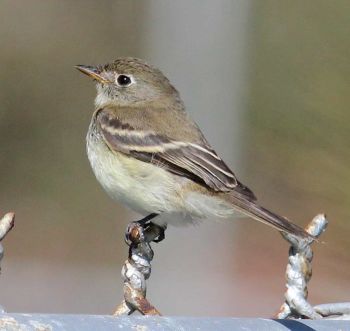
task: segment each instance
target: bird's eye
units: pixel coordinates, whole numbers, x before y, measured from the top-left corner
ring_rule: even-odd
[[[121,74],[121,75],[118,76],[116,82],[117,80],[118,85],[121,86],[128,86],[132,83],[132,79],[129,76]]]

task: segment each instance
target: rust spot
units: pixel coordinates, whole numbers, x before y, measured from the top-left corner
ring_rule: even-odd
[[[146,298],[142,297],[138,297],[135,301],[136,301],[138,305],[138,309],[142,314],[147,315],[154,315],[161,316],[161,313],[152,305],[150,303]]]
[[[129,239],[133,242],[138,242],[140,238],[141,234],[140,235],[140,230],[138,226],[134,226],[129,233]]]

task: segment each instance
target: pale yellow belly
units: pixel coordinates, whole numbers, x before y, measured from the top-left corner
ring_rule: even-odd
[[[234,211],[232,206],[218,198],[208,194],[198,191],[193,191],[186,189],[190,181],[189,179],[180,177],[170,173],[157,165],[150,164],[125,155],[121,153],[112,152],[107,146],[102,139],[87,136],[87,151],[89,160],[95,176],[102,186],[112,199],[120,201],[131,209],[145,215],[151,213],[158,213],[163,215],[158,219],[159,223],[167,223],[173,220],[173,223],[178,224],[191,223],[195,220],[210,217],[229,217]]]
[[[96,141],[88,140],[87,147],[88,157],[95,176],[106,191],[113,199],[120,201],[125,204],[130,208],[143,214],[148,213],[172,212],[180,208],[181,200],[179,193],[181,188],[180,183],[175,180],[174,176],[163,169],[120,153],[115,153],[109,150],[107,146],[101,141]]]

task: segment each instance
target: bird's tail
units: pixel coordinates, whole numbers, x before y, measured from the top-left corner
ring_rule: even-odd
[[[230,194],[230,202],[234,205],[235,209],[237,209],[242,213],[257,220],[270,226],[280,231],[288,233],[296,236],[302,238],[310,238],[314,239],[314,237],[307,233],[305,230],[289,221],[287,218],[278,215],[260,206],[253,200],[247,199],[240,194]]]

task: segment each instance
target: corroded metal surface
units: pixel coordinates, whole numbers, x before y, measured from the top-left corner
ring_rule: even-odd
[[[288,234],[281,234],[291,245],[289,252],[289,257],[286,271],[287,289],[285,293],[285,301],[276,317],[281,319],[292,318],[300,318],[319,319],[323,318],[342,319],[350,319],[350,302],[340,303],[324,304],[313,307],[307,300],[308,292],[307,285],[311,278],[312,274],[312,269],[311,264],[313,256],[313,252],[310,245],[324,232],[328,224],[325,215],[320,214],[313,219],[305,229],[310,234],[316,238],[314,239],[310,238],[302,239],[296,237]]]
[[[281,307],[277,317],[280,318],[297,317],[295,318],[304,317],[315,319],[321,318],[322,316],[316,312],[312,306],[307,300],[308,293],[307,286],[312,274],[312,268],[311,263],[313,256],[311,245],[315,239],[309,238],[304,238],[302,239],[286,233],[282,233],[283,237],[291,244],[286,272],[287,285],[287,290],[285,293],[285,302]],[[305,229],[310,234],[316,238],[320,236],[325,229],[328,223],[324,215],[318,215],[313,219]]]
[[[151,223],[144,226],[137,222],[133,222],[128,225],[126,233],[126,241],[129,246],[129,257],[125,262],[122,269],[122,275],[124,282],[124,299],[121,304],[117,307],[113,315],[119,316],[122,315],[129,315],[138,310],[142,315],[160,315],[160,313],[146,298],[146,280],[150,277],[151,271],[151,263],[154,253],[149,243],[162,235],[161,229]]]

